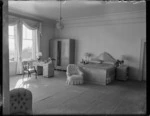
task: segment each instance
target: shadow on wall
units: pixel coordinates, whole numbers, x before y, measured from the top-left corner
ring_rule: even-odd
[[[129,66],[129,73],[128,71],[129,80],[140,80],[139,77],[139,69],[135,67]]]
[[[139,70],[138,65],[139,67],[139,61],[137,60],[138,59],[132,56],[127,55],[126,57],[127,63],[125,64],[129,66],[129,70],[128,75],[130,80],[140,80],[139,75]]]
[[[80,53],[77,51],[79,51],[78,46],[79,48],[79,43],[77,39],[75,39],[75,64],[77,64],[78,59],[77,55],[79,54],[76,53]]]

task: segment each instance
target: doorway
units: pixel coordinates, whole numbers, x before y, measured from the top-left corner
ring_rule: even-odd
[[[140,57],[140,61],[139,74],[139,80],[144,81],[146,81],[146,77],[147,79],[146,74],[147,73],[146,70],[147,72],[146,68],[147,60],[146,55],[147,57],[146,50],[147,52],[146,48],[147,42],[146,44],[146,39],[144,38],[145,39],[141,39],[141,46]]]
[[[144,46],[143,59],[143,67],[142,76],[142,80],[146,81],[146,61],[147,63],[146,59],[147,61],[146,56],[146,42],[144,42]]]

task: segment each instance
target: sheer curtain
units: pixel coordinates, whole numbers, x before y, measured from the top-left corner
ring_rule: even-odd
[[[9,25],[17,25],[17,27],[15,31],[16,39],[15,39],[17,58],[16,57],[17,65],[17,72],[15,73],[20,74],[22,74],[22,44],[23,38],[22,34],[23,30],[23,24],[29,28],[29,29],[34,30],[32,36],[33,34],[33,44],[34,42],[33,47],[34,45],[33,49],[34,53],[33,51],[33,57],[35,60],[36,56],[36,55],[39,51],[40,53],[40,45],[41,29],[41,23],[39,22],[26,19],[19,18],[14,16],[9,16]]]
[[[16,38],[16,43],[15,41],[16,45],[17,59],[17,74],[22,74],[22,23],[20,20],[17,26],[17,30],[16,33],[17,37]]]
[[[39,51],[40,53],[40,44],[41,30],[41,23],[38,22],[25,19],[23,19],[23,23],[27,28],[31,29],[33,34],[32,33],[33,43],[33,52],[34,50],[33,55],[33,59],[36,59],[36,55]]]
[[[16,73],[18,74],[22,74],[22,56],[21,58],[22,54],[21,55],[22,51],[22,24],[19,18],[13,17],[14,16],[9,16],[9,26],[16,25],[15,32],[15,42],[16,54],[17,58],[16,56],[17,66]]]

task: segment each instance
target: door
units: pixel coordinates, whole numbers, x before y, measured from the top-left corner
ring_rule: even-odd
[[[66,70],[66,68],[69,63],[69,40],[67,39],[62,41],[61,54],[62,52],[61,57],[61,63],[62,69]]]
[[[143,61],[143,70],[142,75],[143,73],[142,77],[143,75],[143,80],[147,81],[146,80],[146,61],[147,63],[146,58],[146,41],[144,44],[144,53],[143,58],[144,56]]]
[[[61,56],[62,52],[61,54],[61,48],[62,44],[61,41],[58,41],[57,46],[57,66],[61,66]]]

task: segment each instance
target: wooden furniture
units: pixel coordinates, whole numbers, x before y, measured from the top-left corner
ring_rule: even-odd
[[[84,77],[84,81],[96,84],[105,85],[106,85],[112,82],[115,78],[115,69],[116,69],[114,65],[106,64],[80,64],[79,66],[83,69]]]
[[[31,77],[31,73],[35,73],[36,78],[37,80],[37,72],[35,66],[33,65],[34,61],[30,60],[32,61],[24,61],[22,62],[23,70],[23,78],[25,74],[28,74],[28,77]]]
[[[50,52],[49,56],[55,59],[55,64],[54,62],[55,69],[62,70],[66,70],[68,64],[74,64],[75,62],[75,40],[73,39],[65,39],[61,38],[63,39],[51,39],[49,44],[49,48]]]
[[[37,74],[40,75],[42,74],[44,77],[50,77],[54,76],[54,66],[53,62],[43,63],[45,62],[35,62],[34,65],[35,66],[37,70]]]
[[[128,78],[128,66],[124,65],[121,65],[117,67],[116,72],[116,79],[119,80],[127,80]]]

